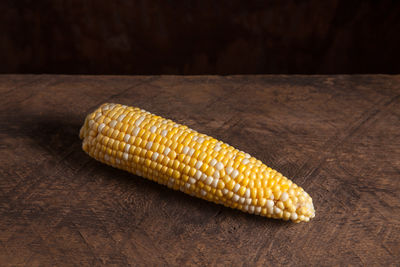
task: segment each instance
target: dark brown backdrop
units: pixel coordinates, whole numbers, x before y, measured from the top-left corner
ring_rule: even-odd
[[[400,6],[399,1],[348,1],[344,0],[310,1],[216,1],[212,0],[194,1],[155,1],[57,0],[30,1],[26,0],[0,1],[0,73],[78,73],[101,74],[206,74],[271,73],[400,73]]]

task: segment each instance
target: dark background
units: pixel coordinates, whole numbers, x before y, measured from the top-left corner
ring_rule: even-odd
[[[400,1],[350,1],[346,0],[306,1],[219,1],[212,0],[194,1],[153,1],[59,0],[35,1],[10,0],[0,2],[0,73],[133,74],[237,74],[284,73],[325,74],[348,73],[400,73]]]

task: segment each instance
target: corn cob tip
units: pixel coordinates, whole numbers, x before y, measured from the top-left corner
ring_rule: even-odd
[[[290,220],[297,223],[303,221],[307,222],[316,215],[311,197],[301,188],[280,173],[272,169],[248,154],[213,138],[195,131],[185,126],[152,114],[141,109],[118,104],[105,103],[92,113],[87,116],[80,132],[80,137],[83,141],[82,146],[83,150],[91,156],[104,163],[122,169],[165,185],[173,189],[219,204],[246,212],[276,219]]]

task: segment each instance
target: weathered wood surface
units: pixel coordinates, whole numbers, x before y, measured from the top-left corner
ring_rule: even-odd
[[[104,76],[33,76],[3,75],[0,81],[0,266],[29,266],[166,265],[293,265],[297,266],[356,265],[396,266],[400,261],[400,76],[247,76],[219,77],[211,76],[189,77],[164,76],[142,77]],[[103,102],[114,102],[137,106],[188,125],[195,129],[220,139],[250,153],[301,185],[313,198],[317,216],[309,223],[294,224],[247,214],[200,200],[95,161],[82,151],[78,133],[86,114]]]

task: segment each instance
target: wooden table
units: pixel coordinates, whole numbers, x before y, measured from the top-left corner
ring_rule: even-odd
[[[2,75],[0,79],[0,178],[0,266],[25,266],[172,265],[290,265],[297,266],[360,265],[395,266],[400,260],[400,76],[371,75],[363,76],[204,76],[193,77],[165,76],[98,76]],[[253,155],[284,174],[305,189],[313,198],[317,216],[309,223],[296,224],[247,214],[197,199],[95,161],[82,151],[78,133],[86,114],[103,102],[114,102],[137,106],[188,125],[201,132],[211,135]]]

